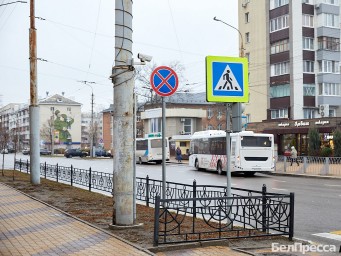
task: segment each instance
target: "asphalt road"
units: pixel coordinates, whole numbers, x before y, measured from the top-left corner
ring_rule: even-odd
[[[254,177],[246,177],[239,175],[232,175],[232,186],[235,187],[260,190],[265,183],[269,192],[288,193],[295,192],[295,232],[294,237],[328,245],[334,244],[339,248],[341,244],[341,179],[328,179],[303,177],[278,176],[259,174]],[[201,185],[219,185],[223,186],[227,184],[226,176],[211,172],[201,171],[197,171],[185,164],[168,163],[166,170],[167,181],[191,184],[194,179]],[[62,157],[48,157],[42,156],[41,161],[50,164],[58,164],[62,166],[72,166],[86,169],[90,167],[95,171],[112,173],[113,169],[113,160],[108,158],[90,159],[73,158],[69,159]],[[137,177],[144,177],[148,175],[153,179],[162,179],[161,165],[149,164],[137,165]],[[5,156],[5,167],[12,168],[14,156],[12,153]],[[18,153],[17,158],[28,159],[28,157]],[[0,160],[0,165],[2,165],[2,154]]]

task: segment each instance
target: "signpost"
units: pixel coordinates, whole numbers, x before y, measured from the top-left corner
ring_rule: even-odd
[[[155,69],[152,73],[150,79],[150,83],[153,89],[158,95],[162,97],[162,199],[166,199],[166,170],[165,141],[165,137],[166,117],[165,112],[166,108],[166,104],[163,97],[169,96],[175,93],[178,87],[178,76],[174,70],[166,66],[160,66]]]
[[[215,56],[206,56],[206,97],[208,102],[226,102],[226,155],[227,161],[226,165],[227,181],[227,196],[231,198],[231,170],[230,147],[230,134],[231,130],[230,117],[230,103],[241,102],[248,102],[249,93],[248,88],[248,63],[246,58]]]

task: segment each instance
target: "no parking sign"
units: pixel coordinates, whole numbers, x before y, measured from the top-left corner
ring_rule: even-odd
[[[153,89],[159,96],[169,96],[175,93],[178,87],[178,77],[175,71],[169,67],[165,66],[160,66],[155,69],[152,73],[150,78],[150,82]]]

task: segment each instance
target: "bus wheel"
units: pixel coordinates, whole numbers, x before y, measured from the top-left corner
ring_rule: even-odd
[[[200,169],[198,160],[196,158],[195,163],[195,167],[198,171]]]
[[[139,159],[138,163],[141,165],[142,165],[142,160],[140,156]]]
[[[244,176],[247,177],[253,177],[255,174],[255,172],[249,171],[248,172],[244,172]]]
[[[217,165],[217,171],[219,175],[221,175],[223,171],[222,166],[222,164],[220,160]]]

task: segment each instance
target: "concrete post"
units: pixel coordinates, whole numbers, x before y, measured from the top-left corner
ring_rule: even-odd
[[[114,217],[113,224],[119,226],[128,226],[134,224],[134,193],[133,189],[134,177],[133,171],[134,157],[133,151],[135,138],[133,129],[134,115],[134,75],[133,70],[127,68],[132,59],[132,0],[115,0],[115,66],[113,67],[112,74],[114,90],[113,134],[113,191],[115,204],[114,205]]]
[[[30,124],[30,179],[32,184],[36,185],[40,184],[40,144],[39,123],[39,109],[37,91],[37,51],[36,40],[35,17],[35,0],[30,0],[30,19],[29,42],[30,70],[30,104],[29,108]]]

